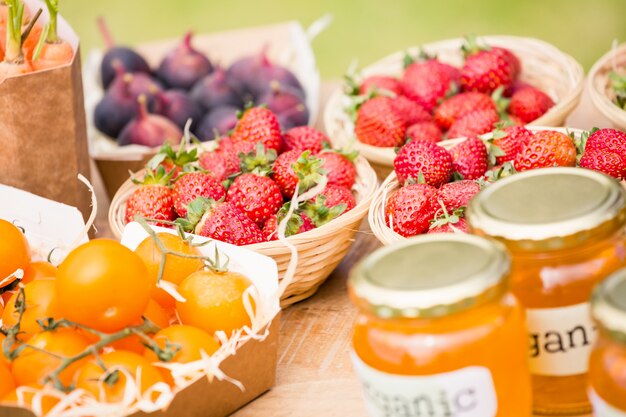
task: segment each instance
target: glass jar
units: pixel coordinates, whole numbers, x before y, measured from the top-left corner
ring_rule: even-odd
[[[589,413],[591,407],[585,390],[589,355],[597,334],[589,313],[589,300],[593,287],[611,273],[625,265],[625,244],[623,229],[626,222],[626,193],[617,181],[598,172],[577,168],[546,168],[520,173],[494,183],[476,196],[469,205],[467,215],[470,226],[474,233],[491,237],[505,243],[512,256],[511,289],[525,308],[529,335],[534,412],[543,415],[577,415]]]
[[[529,417],[531,410],[530,375],[527,360],[526,332],[522,310],[514,296],[508,290],[509,259],[503,245],[476,236],[457,234],[423,235],[377,250],[360,263],[351,274],[349,284],[350,296],[359,309],[353,335],[353,366],[364,388],[367,409],[372,417],[387,416],[417,417],[425,416],[502,417]]]
[[[592,404],[595,417],[626,417],[626,269],[622,269],[612,275],[595,289],[591,304],[592,315],[599,328],[599,336],[591,355],[589,366],[589,394]]]

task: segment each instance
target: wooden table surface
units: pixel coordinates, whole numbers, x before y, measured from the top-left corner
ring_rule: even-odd
[[[349,354],[352,324],[356,313],[347,296],[346,281],[351,268],[362,258],[381,245],[371,232],[365,218],[350,252],[313,297],[289,307],[284,311],[281,320],[276,387],[232,415],[235,417],[279,417],[283,416],[304,417],[367,417],[359,383],[352,371]],[[585,93],[580,104],[567,121],[566,126],[588,129],[592,127],[609,127],[610,123],[594,109]],[[96,223],[98,237],[112,237],[107,222],[108,201],[96,169],[92,166],[93,182],[98,194],[99,210]],[[337,82],[327,82],[322,85],[322,104],[327,98]],[[321,125],[321,111],[317,123]]]

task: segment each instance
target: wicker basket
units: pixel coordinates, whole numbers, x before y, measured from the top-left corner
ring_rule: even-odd
[[[562,126],[566,118],[574,109],[580,100],[583,89],[584,72],[580,64],[573,58],[548,43],[531,38],[508,36],[486,36],[478,40],[490,45],[505,47],[514,52],[522,61],[522,72],[520,79],[542,89],[553,98],[556,104],[545,114],[530,124],[541,126]],[[324,120],[326,131],[336,146],[345,147],[352,144],[368,159],[381,179],[386,177],[393,170],[394,149],[377,147],[360,143],[354,139],[354,123],[343,109],[350,103],[350,99],[343,93],[342,88],[338,88],[331,96],[327,103],[324,114]],[[462,63],[460,48],[465,39],[457,38],[423,45],[426,52],[435,54],[443,61],[459,67]],[[404,51],[399,51],[363,69],[363,77],[376,74],[397,75],[402,73]],[[417,47],[409,49],[409,53],[418,55],[419,51]]]
[[[587,81],[589,93],[594,106],[617,128],[622,130],[626,130],[626,111],[619,108],[612,100],[612,95],[610,81],[608,74],[615,68],[621,67],[626,68],[626,43],[625,43],[608,52],[595,63],[589,72]]]
[[[368,214],[368,220],[372,231],[379,241],[386,245],[406,239],[406,238],[397,233],[386,225],[384,214],[386,202],[390,195],[399,189],[400,185],[396,176],[395,172],[392,172],[383,182],[375,194]],[[574,133],[578,138],[583,131],[579,129],[569,128],[559,128],[543,126],[526,126],[530,131],[553,130],[568,134]],[[448,149],[465,140],[464,137],[440,142],[439,144]],[[482,136],[488,138],[489,134]]]
[[[359,157],[356,161],[357,177],[354,189],[357,201],[356,207],[334,220],[323,226],[304,233],[292,236],[288,238],[298,249],[298,263],[294,279],[285,291],[281,299],[281,303],[284,307],[307,298],[314,294],[318,288],[347,254],[354,240],[354,236],[367,212],[377,187],[377,181],[376,174],[365,158]],[[127,200],[137,186],[128,179],[117,192],[112,200],[108,215],[110,227],[115,236],[120,238],[124,227],[124,213]],[[246,247],[255,250],[274,259],[278,263],[279,279],[283,277],[291,256],[290,250],[281,243],[276,241],[250,245]]]

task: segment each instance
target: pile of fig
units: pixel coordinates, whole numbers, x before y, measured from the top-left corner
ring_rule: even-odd
[[[117,141],[122,146],[134,144],[154,147],[167,143],[176,144],[180,142],[182,131],[188,119],[192,119],[191,132],[202,141],[212,140],[226,134],[235,127],[240,111],[252,105],[264,105],[276,115],[283,131],[308,124],[309,114],[302,85],[291,71],[270,61],[264,48],[255,55],[242,57],[227,68],[217,65],[192,45],[192,33],[187,33],[179,44],[165,55],[157,68],[152,68],[142,56],[131,48],[115,45],[102,20],[100,26],[108,47],[101,63],[100,74],[105,94],[94,110],[94,124],[99,131]]]

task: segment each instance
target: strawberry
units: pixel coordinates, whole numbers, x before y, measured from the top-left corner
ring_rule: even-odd
[[[322,161],[318,158],[310,155],[310,151],[303,152],[292,150],[279,155],[274,164],[272,177],[279,187],[284,197],[291,200],[297,186],[300,182],[299,193],[306,191],[319,182],[325,171],[321,169],[322,165]]]
[[[143,181],[132,180],[136,183],[140,185],[131,195],[127,201],[125,209],[125,223],[133,222],[136,215],[152,219],[171,221],[176,220],[176,214],[174,207],[172,191],[169,186],[169,182],[171,178],[171,171],[168,175],[161,165],[157,170],[147,169]],[[154,225],[167,227],[166,223],[157,223]]]
[[[345,212],[352,210],[356,205],[356,200],[349,188],[343,186],[331,184],[327,184],[323,191],[315,198],[322,196],[325,198],[325,207],[331,208],[341,204],[345,204]],[[309,200],[309,203],[314,203],[314,200]]]
[[[397,176],[400,183],[404,183],[410,178],[417,180],[421,175],[427,184],[437,187],[449,181],[452,174],[452,158],[448,151],[432,142],[420,140],[412,140],[400,149],[394,160],[394,168]]]
[[[453,169],[457,172],[466,180],[473,180],[481,178],[488,169],[488,156],[486,147],[483,141],[477,137],[472,136],[451,148],[450,151],[453,161]]]
[[[493,137],[492,144],[499,149],[495,158],[495,164],[501,165],[508,161],[512,161],[522,149],[526,143],[528,143],[533,135],[534,134],[523,126],[510,126],[502,130],[496,130]]]
[[[428,141],[436,143],[443,139],[441,130],[435,122],[429,121],[414,124],[408,127],[406,133],[407,138],[412,139],[416,139]]]
[[[439,218],[434,221],[431,226],[427,233],[429,234],[434,233],[469,233],[469,227],[465,218],[460,217],[456,216],[451,216],[451,219]]]
[[[585,153],[598,150],[603,151],[610,151],[619,155],[626,161],[626,133],[620,131],[615,129],[606,128],[593,131],[588,137],[584,149]]]
[[[359,88],[359,94],[364,95],[369,94],[373,92],[388,92],[397,95],[401,95],[401,87],[400,83],[396,78],[388,76],[384,76],[374,75],[364,79]]]
[[[197,151],[195,148],[187,151],[185,145],[180,145],[177,151],[174,151],[169,143],[165,143],[153,157],[147,162],[147,167],[154,170],[158,169],[158,166],[163,166],[166,172],[174,170],[172,174],[172,178],[174,181],[187,165],[192,163],[198,160]]]
[[[546,94],[542,91],[533,87],[526,87],[514,93],[511,98],[508,109],[510,114],[520,119],[524,124],[529,123],[537,119],[547,112],[554,104],[553,100]]]
[[[339,185],[351,189],[355,182],[356,176],[356,169],[353,162],[359,152],[345,153],[341,153],[334,151],[324,151],[316,155],[323,162],[322,167],[326,172],[328,179],[328,184]]]
[[[177,214],[181,217],[185,217],[187,213],[187,205],[198,197],[202,197],[211,198],[215,200],[220,200],[225,196],[226,190],[220,181],[210,173],[201,171],[183,173],[174,184],[173,192],[174,206]]]
[[[216,202],[215,200],[202,197],[198,197],[188,205],[188,212],[186,218],[180,218],[176,220],[182,226],[185,231],[208,237],[224,242],[240,246],[257,243],[264,241],[264,236],[260,228],[237,207],[233,204],[229,202]]]
[[[355,133],[356,137],[360,142],[374,146],[385,147],[393,147],[400,146],[404,140],[404,135],[406,128],[406,122],[403,116],[394,109],[392,105],[392,98],[380,96],[367,101],[361,105],[357,113],[355,125]]]
[[[279,187],[271,178],[253,173],[245,173],[235,178],[228,190],[226,200],[241,209],[249,218],[260,226],[273,214],[279,210],[283,203],[282,195]]]
[[[405,70],[401,82],[403,94],[412,100],[420,104],[428,111],[432,111],[437,105],[450,91],[454,89],[454,81],[451,76],[450,67],[435,59],[431,59],[426,61],[411,63]]]
[[[517,171],[523,171],[538,168],[561,166],[575,166],[576,162],[576,148],[571,138],[565,134],[555,131],[540,131],[535,133],[528,143],[524,147],[514,160],[514,166]]]
[[[474,39],[468,39],[468,42],[462,47],[466,59],[461,71],[461,86],[464,91],[475,91],[490,94],[502,85],[506,89],[512,86],[519,71],[519,60],[515,61],[510,54],[505,53],[499,48],[482,47],[477,45]]]
[[[622,179],[626,178],[626,162],[619,154],[606,150],[592,150],[584,153],[580,160],[580,167],[590,169],[604,173],[618,179]]]
[[[478,193],[481,189],[480,185],[475,181],[465,180],[443,184],[438,190],[437,198],[441,201],[449,212],[452,212],[459,208],[467,206],[472,197]]]
[[[311,220],[316,227],[322,226],[346,212],[353,209],[356,204],[356,201],[350,190],[344,187],[333,185],[327,185],[322,192],[317,195],[314,200],[307,201],[303,208],[304,212]]]
[[[240,170],[239,163],[240,165],[240,160],[235,151],[221,151],[217,150],[215,151],[209,151],[205,152],[200,155],[199,164],[201,168],[212,173],[219,181],[223,181]]]
[[[455,121],[469,113],[478,110],[492,110],[497,111],[494,101],[489,95],[478,92],[463,92],[452,97],[442,102],[435,111],[435,121],[442,130],[448,130],[453,125]]]
[[[312,220],[316,227],[319,227],[338,217],[342,214],[353,209],[356,205],[356,200],[349,189],[345,187],[336,185],[328,184],[322,192],[313,199],[306,202],[303,209],[307,216]]]
[[[225,137],[220,139],[216,151],[223,152],[232,152],[237,156],[241,153],[247,154],[254,151],[256,148],[256,142],[248,141],[241,141],[235,142],[229,137]]]
[[[399,96],[392,99],[391,105],[404,119],[407,125],[411,125],[419,122],[423,122],[432,120],[432,115],[421,105],[416,102],[411,100],[404,96]]]
[[[330,141],[328,137],[314,128],[307,126],[300,126],[288,130],[283,134],[284,151],[297,150],[301,152],[309,150],[314,154],[318,153],[322,150],[324,143],[329,143]]]
[[[257,151],[241,157],[241,167],[243,174],[235,178],[227,191],[226,200],[241,209],[247,216],[261,227],[270,216],[278,211],[284,203],[280,188],[269,176],[273,162],[276,158],[276,152],[271,149],[266,152],[262,144],[257,144]]]
[[[510,50],[505,48],[497,47],[491,47],[491,52],[494,54],[499,55],[510,63],[513,69],[513,78],[516,79],[520,75],[522,70],[522,66],[520,61],[518,57]]]
[[[499,121],[499,116],[496,110],[490,109],[484,109],[482,110],[478,110],[468,113],[456,121],[450,128],[447,134],[448,139],[484,134],[494,130],[494,124]]]
[[[287,225],[285,232],[285,236],[287,237],[315,229],[315,226],[310,218],[304,213],[298,210],[296,210],[292,215]],[[267,241],[273,241],[278,240],[278,236],[277,232],[278,228],[278,223],[283,220],[289,207],[289,203],[285,203],[285,204],[278,213],[271,216],[268,219],[265,223],[262,230],[264,236]]]
[[[405,237],[414,236],[426,232],[429,228],[429,222],[435,215],[439,207],[436,199],[437,193],[437,189],[427,184],[412,184],[401,188],[389,197],[385,209],[385,221],[388,227]]]
[[[277,153],[281,151],[282,138],[280,126],[276,115],[268,109],[263,107],[253,107],[244,111],[231,136],[232,143],[242,142],[263,143],[266,149],[274,149]]]

